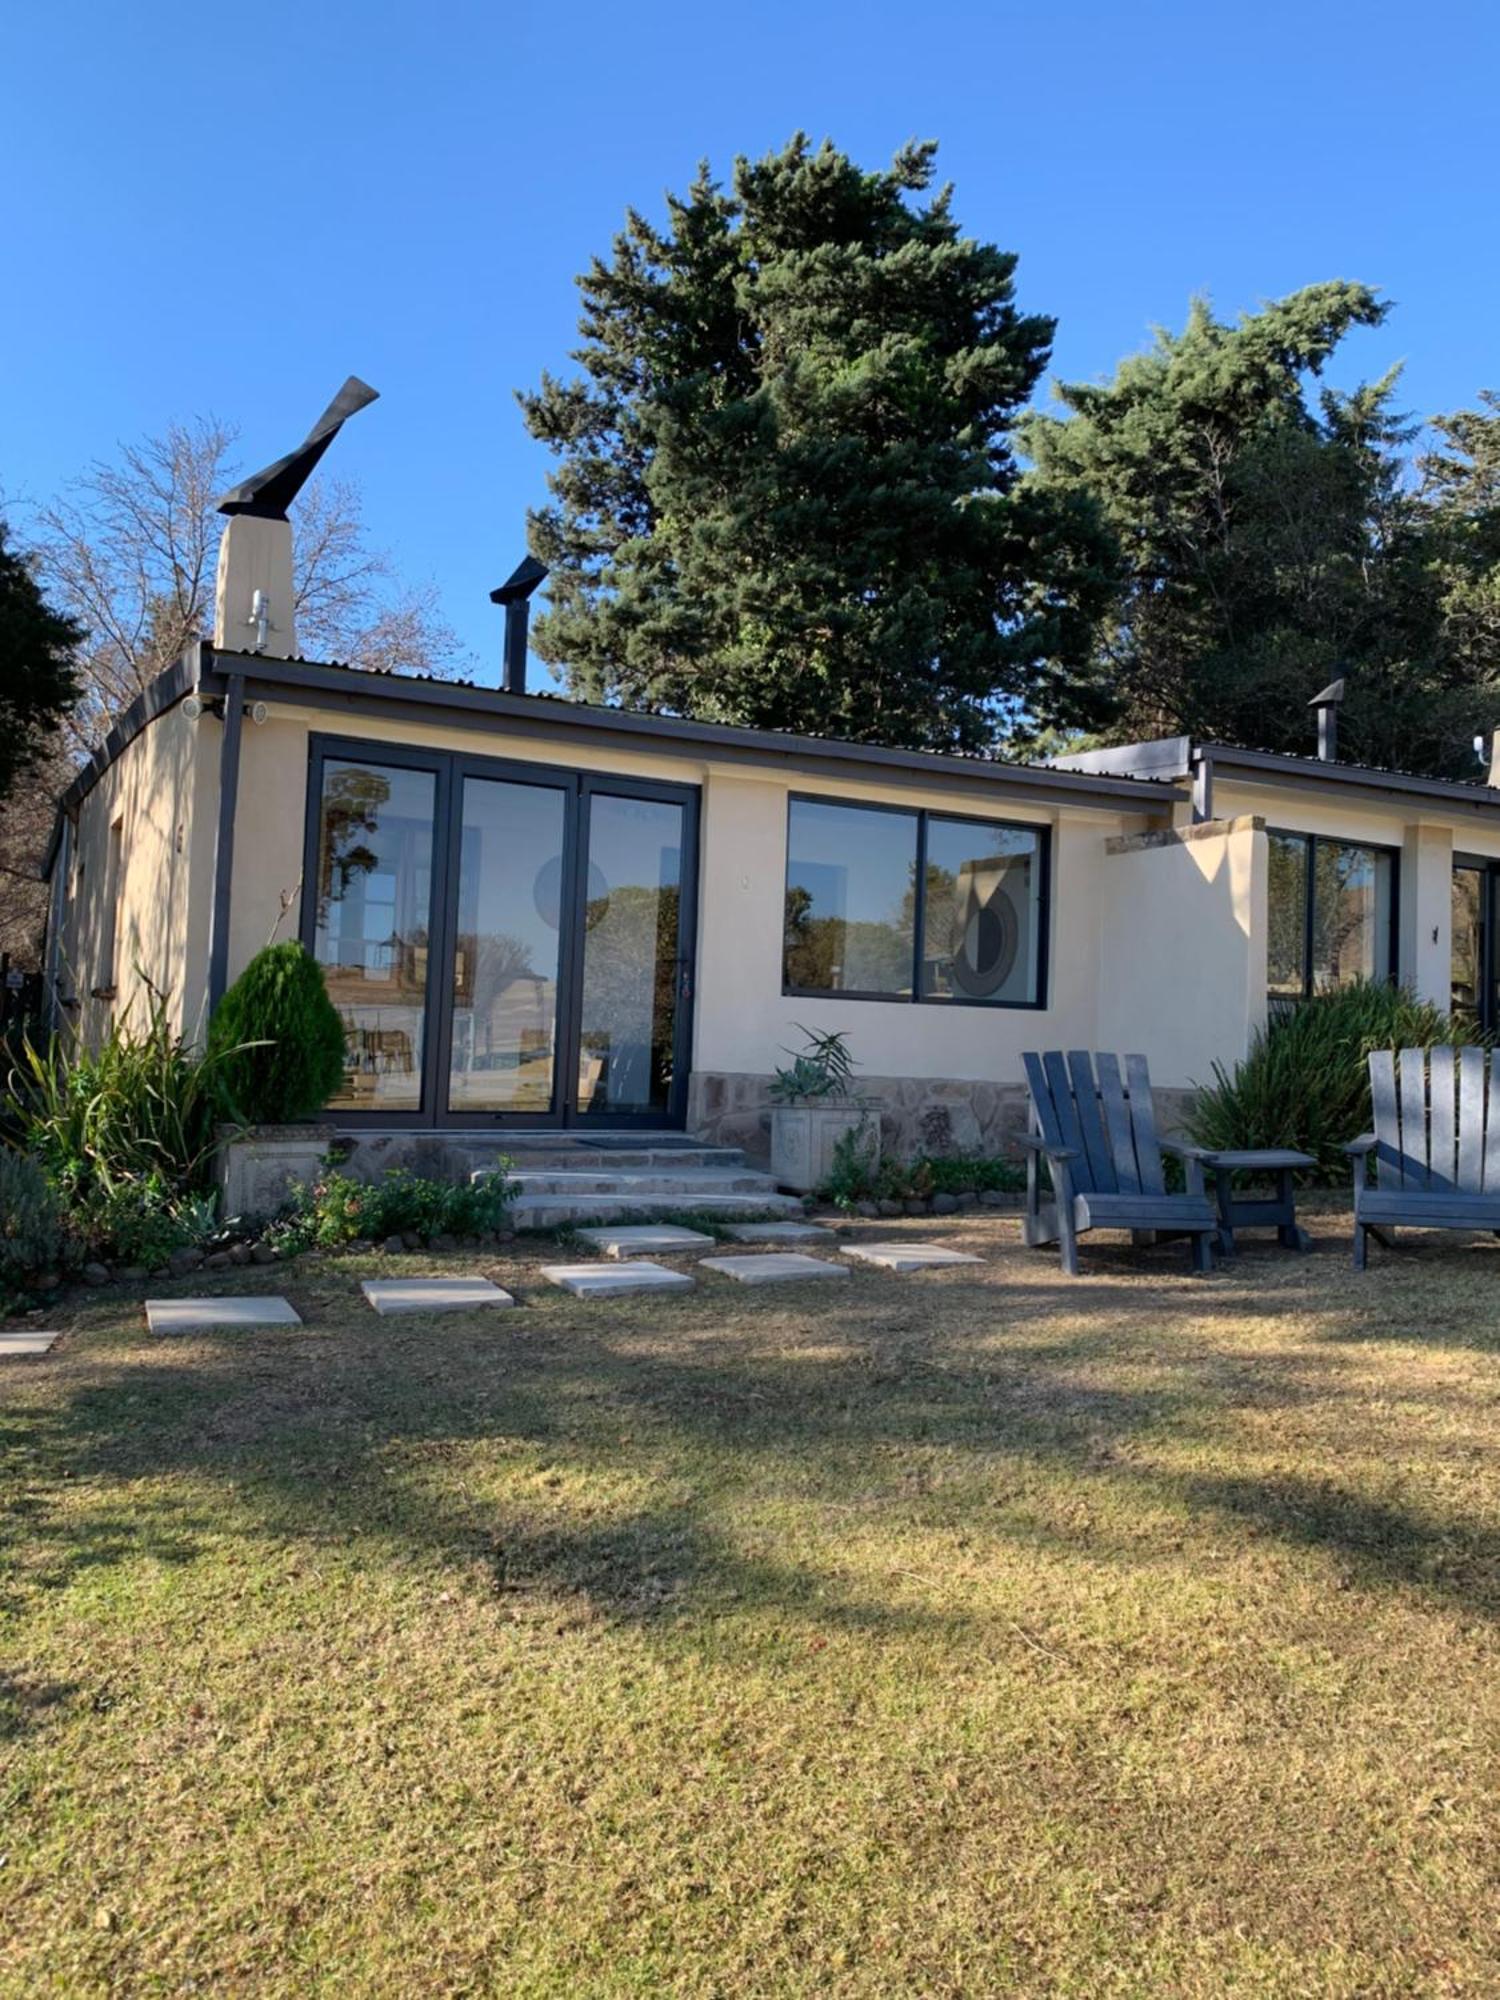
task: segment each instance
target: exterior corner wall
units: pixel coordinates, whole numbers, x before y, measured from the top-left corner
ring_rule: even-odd
[[[1452,988],[1452,880],[1454,837],[1450,827],[1421,819],[1403,828],[1398,896],[1398,965],[1400,979],[1421,999],[1448,1011]]]
[[[1209,1082],[1214,1065],[1241,1060],[1266,1010],[1267,840],[1262,823],[1247,818],[1108,842],[1101,864],[1102,889],[1097,964],[1099,1037],[1092,1046],[1147,1056],[1156,1088],[1163,1093],[1189,1090]]]
[[[206,924],[206,906],[197,909],[204,845],[199,793],[204,754],[216,752],[218,734],[211,724],[188,719],[176,706],[144,728],[122,751],[80,803],[71,844],[73,860],[63,887],[57,954],[57,984],[79,1001],[68,1017],[83,1046],[96,1047],[117,1018],[144,1019],[148,982],[167,996],[169,1021],[176,1032],[192,1033],[194,997],[190,947],[195,923]],[[94,991],[109,984],[105,956],[110,925],[110,836],[120,826],[120,869],[114,897],[114,992]]]

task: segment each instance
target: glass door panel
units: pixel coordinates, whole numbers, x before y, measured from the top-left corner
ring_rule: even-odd
[[[322,765],[314,950],[346,1032],[345,1082],[330,1107],[365,1112],[414,1112],[420,1108],[425,1031],[437,776],[433,771],[330,758]]]
[[[583,893],[583,936],[575,1106],[577,1114],[668,1115],[675,1078],[679,999],[680,896],[686,808],[678,802],[596,793],[588,806],[588,846]]]
[[[553,1103],[557,1056],[558,983],[565,893],[564,846],[568,798],[562,789],[469,776],[462,780],[456,929],[452,969],[452,1021],[447,1102],[452,1113],[549,1113]]]

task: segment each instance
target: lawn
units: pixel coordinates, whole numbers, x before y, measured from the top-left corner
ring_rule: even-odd
[[[80,1293],[60,1316],[69,1336],[46,1361],[0,1363],[5,1489],[0,1714],[0,1991],[23,1994],[1493,1994],[1500,1962],[1500,1243],[1447,1241],[1349,1272],[1343,1219],[1312,1216],[1319,1251],[1305,1260],[1256,1248],[1207,1282],[1184,1276],[1185,1252],[1086,1248],[1082,1283],[1020,1246],[1013,1216],[981,1215],[861,1230],[945,1236],[988,1261],[902,1279],[861,1269],[842,1288],[739,1291],[706,1277],[696,1294],[578,1303],[537,1283],[535,1249],[484,1264],[524,1298],[521,1310],[428,1321],[377,1319],[353,1283],[396,1260],[315,1258],[220,1285],[284,1290],[308,1320],[304,1332],[152,1341],[135,1301]]]

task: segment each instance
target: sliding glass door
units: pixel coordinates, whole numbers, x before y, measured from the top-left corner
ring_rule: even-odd
[[[461,780],[456,932],[451,957],[451,1015],[446,1108],[451,1113],[548,1115],[552,1110],[557,1077],[559,978],[562,958],[564,854],[569,798],[562,788],[467,776]]]
[[[679,1057],[679,1025],[687,994],[687,961],[682,957],[681,916],[682,861],[688,816],[686,803],[636,794],[623,796],[595,790],[587,801],[587,866],[583,900],[574,1112],[577,1117],[668,1117],[683,1065]]]
[[[315,893],[304,901],[303,939],[322,965],[347,1035],[346,1081],[329,1108],[364,1123],[496,1126],[680,1124],[685,1114],[697,836],[697,792],[558,770],[314,738],[309,804],[308,875]]]
[[[439,773],[396,763],[330,757],[321,763],[315,831],[310,949],[323,967],[328,991],[346,1026],[344,1082],[328,1108],[341,1111],[401,1115],[420,1110],[428,1033],[428,990],[431,959],[434,837],[438,811]]]

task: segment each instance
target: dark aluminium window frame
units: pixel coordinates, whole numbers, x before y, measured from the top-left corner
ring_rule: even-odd
[[[1500,1024],[1500,1009],[1497,1005],[1497,984],[1500,980],[1500,941],[1496,934],[1497,905],[1500,901],[1500,859],[1473,854],[1464,850],[1454,850],[1451,866],[1452,875],[1464,870],[1480,875],[1480,961],[1477,971],[1479,985],[1478,1006],[1475,1012],[1481,1031],[1492,1035]]]
[[[417,1111],[331,1109],[326,1116],[341,1129],[452,1131],[675,1129],[685,1124],[692,1041],[700,879],[701,791],[697,785],[616,775],[611,772],[314,731],[309,733],[298,938],[315,957],[324,765],[333,760],[428,771],[435,775],[434,826],[428,926],[428,985],[424,1005],[424,1047]],[[674,1033],[674,1076],[670,1106],[664,1111],[579,1113],[572,1100],[582,1007],[582,934],[573,923],[560,941],[556,1054],[552,1104],[546,1112],[453,1112],[446,1105],[452,1042],[451,976],[458,918],[457,897],[462,830],[461,789],[466,777],[534,785],[563,792],[565,799],[562,908],[576,913],[580,906],[593,800],[596,794],[677,803],[684,809],[678,912],[677,1003]]]
[[[788,792],[782,890],[781,995],[786,998],[871,1002],[896,1006],[925,1005],[943,1008],[966,1007],[992,1011],[1043,1012],[1048,1006],[1052,885],[1052,827],[1045,821],[1014,820],[883,801],[872,801],[820,793]],[[858,989],[794,986],[787,982],[785,910],[786,891],[791,863],[791,825],[793,808],[799,803],[902,815],[916,820],[916,839],[912,955],[912,991],[905,995]],[[1037,914],[1036,999],[1011,1001],[965,996],[924,995],[921,991],[922,956],[927,896],[928,821],[933,819],[1034,834],[1038,839],[1036,881]]]
[[[1301,829],[1277,826],[1266,828],[1270,838],[1298,839],[1305,843],[1306,861],[1303,892],[1302,994],[1277,993],[1268,995],[1271,1004],[1293,1007],[1313,997],[1313,955],[1316,932],[1315,892],[1316,880],[1316,851],[1319,844],[1359,848],[1387,857],[1390,864],[1390,895],[1388,963],[1383,977],[1391,984],[1399,983],[1400,965],[1401,849],[1383,843],[1346,839],[1337,836],[1313,834]]]

